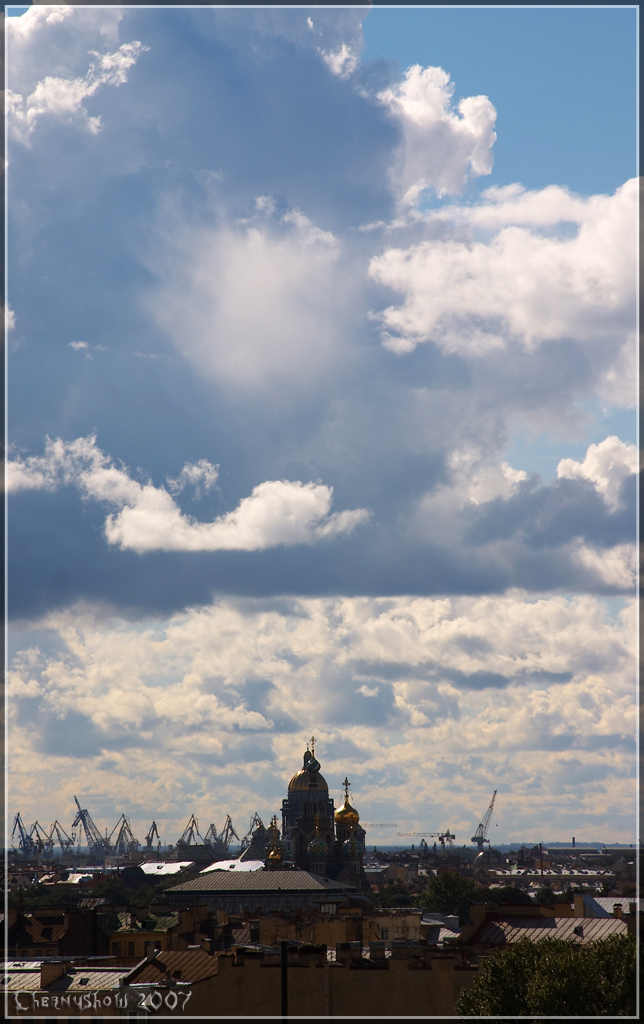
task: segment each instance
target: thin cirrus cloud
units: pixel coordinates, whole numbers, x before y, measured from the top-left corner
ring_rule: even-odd
[[[44,455],[12,460],[7,465],[8,491],[35,490],[53,491],[64,485],[75,484],[84,497],[116,505],[121,511],[107,515],[103,532],[109,544],[141,553],[155,551],[256,551],[280,545],[310,544],[319,540],[349,533],[371,516],[366,508],[331,513],[333,489],[322,484],[283,480],[263,481],[232,511],[209,523],[203,523],[183,514],[170,493],[163,487],[140,483],[132,479],[127,469],[118,467],[96,445],[96,437],[85,437],[69,443],[47,438]],[[202,492],[211,488],[217,480],[218,468],[203,460],[196,464],[185,464],[178,478],[168,480],[170,490],[177,495],[189,482]]]

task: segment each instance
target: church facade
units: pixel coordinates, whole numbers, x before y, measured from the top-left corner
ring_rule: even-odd
[[[319,762],[315,757],[313,737],[304,754],[302,767],[289,781],[287,798],[282,801],[282,826],[280,838],[275,818],[270,829],[268,866],[274,868],[290,863],[298,868],[361,888],[366,884],[363,864],[366,834],[360,823],[359,814],[349,801],[349,781],[344,779],[345,796],[343,805],[336,810]]]

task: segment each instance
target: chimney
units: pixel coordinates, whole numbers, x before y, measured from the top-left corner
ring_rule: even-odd
[[[573,835],[572,840],[572,844],[573,850],[575,847],[575,838]]]
[[[146,957],[146,962],[152,962],[156,957],[156,952],[155,946],[153,942],[147,942],[145,947]]]
[[[637,911],[637,903],[635,902],[629,902],[629,914],[631,915],[635,915]]]
[[[621,903],[615,903],[613,906],[613,915],[615,918],[622,919],[623,913],[623,907]]]
[[[40,989],[44,990],[52,983],[65,975],[69,966],[67,962],[50,962],[41,964],[40,973]]]

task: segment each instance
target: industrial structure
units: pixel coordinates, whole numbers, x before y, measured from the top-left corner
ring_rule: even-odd
[[[471,838],[471,842],[477,846],[479,853],[483,852],[484,846],[487,842],[488,846],[490,843],[488,836],[489,828],[492,816],[497,790],[495,790],[488,808],[474,835]]]

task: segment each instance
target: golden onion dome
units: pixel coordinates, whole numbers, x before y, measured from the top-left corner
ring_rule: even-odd
[[[334,819],[336,826],[347,828],[358,825],[360,820],[358,812],[350,803],[346,794],[344,804],[335,812]]]
[[[327,782],[319,772],[313,773],[301,768],[290,780],[288,787],[288,792],[299,791],[307,791],[312,788],[328,790]]]
[[[320,764],[307,748],[303,758],[303,766],[291,779],[288,786],[288,792],[299,791],[308,791],[310,788],[328,790],[328,786],[325,779],[320,773]]]

